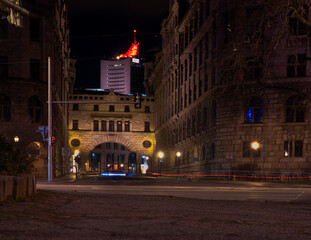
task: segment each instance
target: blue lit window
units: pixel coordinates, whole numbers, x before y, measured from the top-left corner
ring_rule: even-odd
[[[252,97],[248,103],[245,114],[245,123],[262,123],[263,110],[263,106],[262,101],[259,97]]]

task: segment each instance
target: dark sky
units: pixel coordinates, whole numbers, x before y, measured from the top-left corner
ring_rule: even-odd
[[[67,0],[71,39],[72,56],[77,59],[77,75],[75,87],[99,87],[99,59],[109,59],[127,51],[133,41],[133,30],[137,28],[137,41],[140,42],[140,57],[147,58],[147,50],[152,48],[159,43],[161,38],[159,34],[161,22],[168,12],[168,0],[157,0],[155,1],[147,0]]]

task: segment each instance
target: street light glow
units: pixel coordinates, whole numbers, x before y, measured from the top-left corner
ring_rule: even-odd
[[[182,153],[178,152],[176,154],[177,157],[180,157],[182,155],[180,154]]]
[[[19,137],[17,136],[15,136],[14,139],[15,142],[19,142]]]
[[[74,157],[77,157],[79,155],[80,151],[79,150],[75,150],[74,153]]]
[[[255,150],[259,149],[260,145],[257,141],[255,141],[251,143],[251,148]]]
[[[158,155],[158,157],[162,159],[164,157],[164,153],[163,152],[159,152]]]

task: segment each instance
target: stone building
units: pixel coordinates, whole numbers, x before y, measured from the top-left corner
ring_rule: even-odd
[[[134,106],[136,95],[126,95],[115,93],[113,89],[109,91],[105,91],[101,89],[88,89],[84,90],[75,90],[70,97],[71,102],[69,112],[69,140],[72,153],[79,149],[80,167],[84,170],[88,171],[93,170],[104,172],[115,171],[120,171],[130,173],[140,173],[140,164],[144,161],[145,157],[149,158],[148,163],[149,171],[153,168],[154,150],[156,144],[154,134],[154,98],[150,97],[140,96],[141,104],[139,108]]]
[[[30,13],[22,17],[20,27],[10,24],[2,17],[0,21],[0,120],[0,132],[8,138],[14,145],[18,149],[25,153],[33,160],[34,167],[33,172],[39,177],[47,177],[47,142],[43,140],[43,136],[37,132],[39,126],[44,126],[48,125],[47,106],[48,80],[48,57],[51,57],[51,76],[53,101],[63,101],[68,99],[68,92],[75,76],[74,61],[70,59],[69,32],[65,0],[39,0],[35,1],[27,0],[13,1],[18,3]],[[53,148],[54,166],[54,175],[58,176],[66,172],[64,160],[62,156],[62,147],[68,146],[68,129],[67,125],[68,109],[67,104],[53,104],[53,134],[57,140]],[[15,136],[19,138],[18,142],[12,141]]]
[[[153,70],[145,78],[147,91],[153,91],[156,99],[156,110],[155,133],[157,145],[155,152],[164,151],[163,169],[173,172],[179,171],[184,173],[193,172],[203,174],[226,174],[232,171],[238,171],[244,174],[259,174],[261,170],[266,174],[276,174],[287,172],[295,174],[311,171],[311,162],[310,93],[311,81],[310,42],[310,30],[298,18],[310,19],[310,2],[305,1],[305,5],[301,5],[295,13],[287,7],[283,7],[284,1],[198,0],[171,0],[169,16],[162,21],[162,50]],[[182,153],[181,157],[176,157],[177,150]]]

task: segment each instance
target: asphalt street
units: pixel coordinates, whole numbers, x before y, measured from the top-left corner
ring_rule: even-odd
[[[97,181],[83,180],[67,182],[66,181],[46,182],[37,182],[37,188],[43,190],[51,190],[61,192],[72,192],[89,193],[104,194],[141,195],[166,196],[183,197],[195,199],[216,200],[259,201],[290,202],[307,202],[311,203],[311,185],[266,183],[254,182],[239,182],[225,181],[221,182],[213,181],[199,181],[196,183],[178,182],[173,178],[169,178],[157,180],[143,178],[134,180],[130,179],[125,180],[121,178],[117,179],[112,179],[107,178]]]

